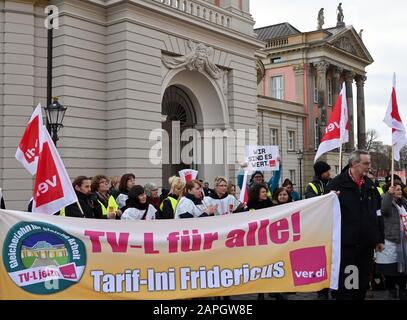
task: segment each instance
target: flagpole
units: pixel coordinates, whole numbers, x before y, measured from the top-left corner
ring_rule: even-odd
[[[81,206],[79,202],[80,201],[76,202],[78,206],[78,207],[80,210],[83,216],[85,216]]]
[[[340,144],[339,157],[339,174],[342,170],[342,143]]]
[[[395,185],[394,184],[394,145],[392,145],[392,149],[391,164],[391,186]]]

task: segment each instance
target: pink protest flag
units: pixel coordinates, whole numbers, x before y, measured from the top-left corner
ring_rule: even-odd
[[[40,151],[40,132],[43,125],[42,113],[41,108],[41,104],[38,104],[31,117],[25,130],[16,152],[15,157],[32,175],[35,175],[37,170],[38,159]]]
[[[73,188],[67,172],[55,146],[48,132],[44,126],[42,126],[41,139],[42,143],[38,161],[38,165],[34,189],[33,199],[33,205],[32,212],[49,214],[53,214],[67,206],[78,201],[76,194]]]
[[[179,175],[181,179],[185,184],[192,180],[196,179],[197,175],[198,175],[198,171],[191,169],[184,169],[180,171],[179,170]]]
[[[346,94],[346,87],[343,83],[341,92],[337,100],[328,123],[314,159],[314,163],[323,154],[337,148],[341,148],[342,144],[349,142],[348,118],[348,114]]]
[[[392,136],[393,154],[394,160],[399,161],[400,159],[400,151],[407,143],[406,131],[403,123],[399,114],[396,93],[396,75],[394,72],[393,79],[393,84],[392,91],[390,99],[384,120],[383,120],[388,126],[392,128]]]

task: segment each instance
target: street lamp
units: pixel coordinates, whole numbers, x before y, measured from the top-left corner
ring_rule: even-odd
[[[65,113],[67,109],[67,108],[61,105],[58,101],[58,97],[53,97],[53,101],[50,105],[45,108],[47,119],[47,121],[49,128],[50,133],[52,136],[53,141],[56,147],[56,145],[58,140],[59,140],[58,136],[58,132],[63,126],[63,121]]]
[[[300,184],[300,193],[301,197],[303,193],[302,186],[302,164],[303,156],[303,152],[300,148],[296,153],[297,154],[297,158],[299,161],[299,170],[300,180],[299,178]]]

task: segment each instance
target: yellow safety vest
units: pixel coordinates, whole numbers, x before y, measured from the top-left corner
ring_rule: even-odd
[[[107,209],[102,202],[98,199],[98,201],[101,206],[103,216],[107,216],[108,212],[109,212],[108,208],[111,208],[112,208],[112,211],[115,212],[119,209],[118,206],[118,205],[113,196],[110,196],[108,202],[108,207]]]
[[[60,211],[59,216],[66,216],[65,208],[62,208]],[[82,210],[81,205],[80,207],[79,201],[77,204],[80,210]]]
[[[381,187],[377,187],[378,193],[379,191],[379,193],[381,197],[384,193],[383,189]]]
[[[174,214],[175,213],[178,201],[179,200],[172,198],[174,197],[168,197],[164,199],[160,206],[160,209],[162,213],[164,201],[168,199],[169,200],[170,200],[173,210]]]
[[[324,193],[324,190],[323,185],[321,186],[322,190],[318,190],[317,186],[313,183],[309,183],[309,187],[310,185],[313,191],[314,191],[317,196],[319,196],[319,195]]]

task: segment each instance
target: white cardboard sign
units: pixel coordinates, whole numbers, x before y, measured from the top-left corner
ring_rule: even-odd
[[[276,160],[279,156],[279,150],[278,146],[256,146],[250,145],[245,147],[245,151],[247,166],[246,170],[253,171],[259,170],[262,171],[279,171],[279,162]]]

